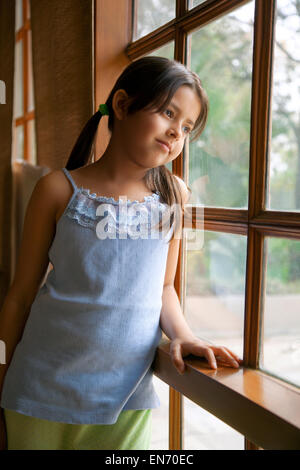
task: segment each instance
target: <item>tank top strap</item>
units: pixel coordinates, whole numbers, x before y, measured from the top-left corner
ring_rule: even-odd
[[[76,184],[69,171],[64,167],[63,169],[62,167],[62,170],[72,185],[73,188],[76,193],[78,190],[78,188]]]

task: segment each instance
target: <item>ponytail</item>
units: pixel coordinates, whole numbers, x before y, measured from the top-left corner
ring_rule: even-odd
[[[76,169],[90,163],[91,157],[93,152],[98,128],[100,120],[102,116],[101,112],[98,110],[88,121],[81,132],[72,150],[66,165],[67,170],[71,170]]]

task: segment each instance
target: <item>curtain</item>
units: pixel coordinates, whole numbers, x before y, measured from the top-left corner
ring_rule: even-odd
[[[14,57],[15,35],[15,2],[10,0],[0,0],[0,79],[5,88],[5,104],[1,98],[0,111],[0,225],[1,229],[0,234],[0,307],[1,307],[10,284],[11,272],[11,231],[12,209],[12,172],[11,163],[12,141],[13,102],[14,76]]]
[[[85,124],[93,113],[93,0],[31,0],[32,55],[33,65],[34,89],[37,147],[37,163],[41,166],[46,166],[54,170],[64,167],[77,138]]]

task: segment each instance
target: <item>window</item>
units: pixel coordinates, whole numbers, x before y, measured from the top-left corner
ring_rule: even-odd
[[[239,383],[251,384],[252,397],[258,397],[253,418],[258,422],[251,439],[243,438],[246,421],[237,425],[236,414],[246,414],[246,403],[243,399],[243,387],[238,388],[233,374],[205,382],[212,392],[219,392],[221,383],[224,396],[229,397],[232,390],[240,392],[230,403],[233,412],[230,417],[221,409],[213,409],[207,397],[200,397],[199,387],[193,390],[196,375],[190,376],[190,383],[180,377],[175,379],[170,371],[164,371],[158,377],[175,386],[170,386],[170,422],[169,449],[214,448],[205,438],[200,426],[196,426],[192,418],[209,419],[188,405],[188,395],[193,396],[193,401],[232,426],[231,431],[222,429],[219,448],[235,449],[284,448],[299,439],[300,329],[299,305],[300,287],[300,158],[299,135],[299,50],[299,9],[294,1],[281,0],[264,2],[252,0],[204,1],[189,0],[143,2],[135,0],[133,10],[133,40],[125,50],[131,60],[150,54],[169,56],[168,44],[174,44],[174,58],[198,73],[209,96],[210,110],[208,123],[199,140],[192,144],[186,143],[184,151],[172,164],[172,171],[184,178],[193,191],[190,207],[190,220],[186,225],[176,280],[176,288],[187,320],[200,337],[228,346],[243,356],[246,373]],[[279,420],[282,429],[267,439],[260,417],[271,404],[273,392],[290,405],[281,407]],[[194,207],[204,207],[204,245],[201,251],[190,251],[186,233],[197,223]],[[261,402],[259,388],[265,381],[267,394]],[[161,352],[158,359],[167,365],[167,356]],[[219,425],[211,423],[210,433],[215,431]]]
[[[36,163],[36,149],[35,126],[34,101],[33,87],[31,33],[30,20],[30,8],[29,0],[16,0],[16,13],[15,32],[16,36],[15,49],[15,64],[14,87],[13,133],[13,160],[20,159],[25,160],[35,165]]]

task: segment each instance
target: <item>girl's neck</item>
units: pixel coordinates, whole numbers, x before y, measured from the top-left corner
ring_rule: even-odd
[[[119,186],[124,187],[129,185],[140,187],[145,185],[145,177],[149,168],[145,168],[140,166],[131,159],[126,153],[125,146],[120,144],[120,140],[114,139],[112,137],[104,153],[94,164],[93,170],[98,171],[101,176],[107,183],[113,186]]]

